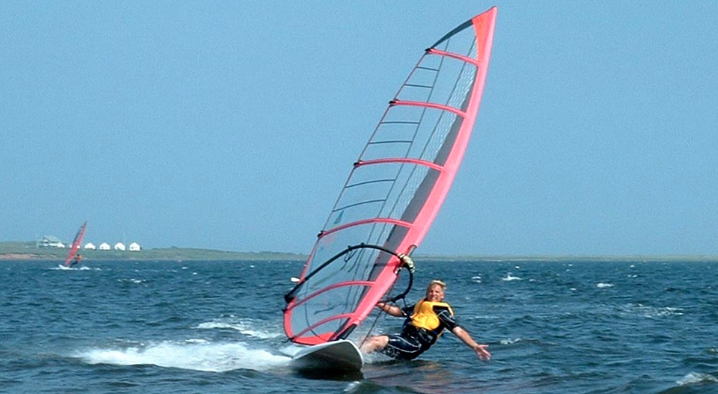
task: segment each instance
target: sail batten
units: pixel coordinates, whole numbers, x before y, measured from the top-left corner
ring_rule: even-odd
[[[400,253],[408,254],[421,243],[446,196],[465,152],[478,111],[490,56],[496,13],[495,7],[459,26],[422,53],[418,62],[391,101],[355,164],[328,218],[306,263],[297,286],[287,296],[287,305],[284,312],[284,329],[289,339],[297,343],[312,345],[346,337],[368,316],[377,302],[387,295],[401,271]]]
[[[466,117],[466,113],[460,109],[445,105],[424,102],[418,101],[407,101],[409,100],[403,101],[397,100],[391,103],[394,105],[412,106],[430,108],[437,109],[447,111],[454,113],[462,117]]]
[[[396,225],[404,227],[411,227],[411,223],[399,220],[387,218],[380,218],[382,219],[370,220],[362,220],[354,222],[346,223],[342,225],[320,233],[321,236],[323,236],[352,227],[357,226],[364,224],[378,224],[380,223]]]

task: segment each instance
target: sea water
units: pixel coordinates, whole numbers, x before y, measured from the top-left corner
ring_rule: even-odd
[[[282,327],[283,296],[292,286],[290,278],[299,274],[303,262],[279,261],[173,262],[85,261],[79,269],[61,269],[56,261],[0,261],[0,393],[536,393],[718,393],[718,262],[522,261],[431,262],[417,259],[416,286],[409,296],[409,302],[421,297],[426,282],[437,277],[448,283],[446,300],[452,304],[460,323],[479,342],[489,344],[493,359],[485,363],[449,332],[417,361],[392,363],[375,355],[359,376],[307,376],[291,369],[289,362],[298,347],[286,341]],[[388,317],[371,322],[380,333],[399,330],[401,319]]]

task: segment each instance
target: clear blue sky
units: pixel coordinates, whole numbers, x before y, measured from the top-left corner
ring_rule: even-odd
[[[0,1],[0,241],[23,241],[50,234],[69,242],[82,222],[88,220],[86,242],[138,242],[149,248],[176,246],[245,251],[309,252],[355,159],[394,94],[425,48],[457,25],[496,4],[499,8],[493,55],[474,136],[445,205],[417,254],[563,255],[718,254],[718,3],[709,1],[606,1],[473,1],[341,2],[307,1],[157,1]]]

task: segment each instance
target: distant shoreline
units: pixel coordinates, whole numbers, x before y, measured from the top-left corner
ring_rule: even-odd
[[[206,249],[182,248],[170,247],[172,248],[144,249],[139,251],[99,250],[82,250],[78,252],[88,261],[203,261],[226,260],[256,261],[263,260],[286,260],[290,261],[299,260],[305,260],[306,256],[299,254],[276,252],[240,252],[222,251]],[[65,248],[42,248],[36,247],[34,242],[0,242],[0,261],[16,260],[29,261],[40,261],[55,260],[64,261],[69,251]]]
[[[530,263],[543,262],[568,262],[572,263],[591,262],[620,262],[643,263],[678,262],[718,262],[718,256],[708,255],[632,255],[621,256],[619,255],[605,255],[601,256],[585,255],[556,255],[544,256],[540,255],[530,256],[464,256],[425,256],[417,255],[414,260],[422,259],[430,261],[471,261],[494,262]]]
[[[83,252],[83,262],[96,261],[144,261],[148,262],[159,261],[302,261],[307,259],[294,256],[290,256],[280,253],[230,253],[220,257],[211,255],[199,256],[182,254],[181,251],[167,255],[155,252],[150,254],[134,253],[131,255],[123,255],[110,254],[101,256],[91,255]],[[63,262],[66,257],[49,254],[34,254],[0,253],[0,264],[4,261],[54,261]]]
[[[37,256],[33,254],[17,254],[9,253],[7,254],[0,254],[0,260],[34,260]]]
[[[291,253],[275,252],[243,252],[223,251],[207,249],[183,248],[172,247],[171,248],[146,249],[138,251],[115,251],[84,250],[80,252],[87,261],[251,261],[303,261],[307,260],[307,255]],[[506,256],[484,255],[424,255],[418,254],[413,257],[417,260],[445,262],[464,261],[529,263],[536,262],[626,262],[718,262],[718,256],[706,255],[668,255],[662,256],[638,255],[616,256],[567,255],[545,256]],[[67,255],[67,249],[57,248],[37,248],[33,242],[0,242],[0,261],[43,261],[54,260],[63,261]]]

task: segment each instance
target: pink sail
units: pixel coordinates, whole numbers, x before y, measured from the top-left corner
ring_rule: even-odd
[[[494,7],[457,27],[427,49],[393,99],[353,168],[305,265],[296,287],[285,296],[284,327],[286,335],[295,343],[313,345],[345,338],[368,316],[374,307],[391,289],[398,277],[402,264],[397,254],[409,254],[420,244],[443,203],[459,167],[471,135],[479,107],[490,57],[497,11]]]
[[[87,222],[85,222],[80,228],[77,233],[74,239],[67,257],[63,265],[70,268],[72,261],[75,257],[80,246],[85,233]]]

